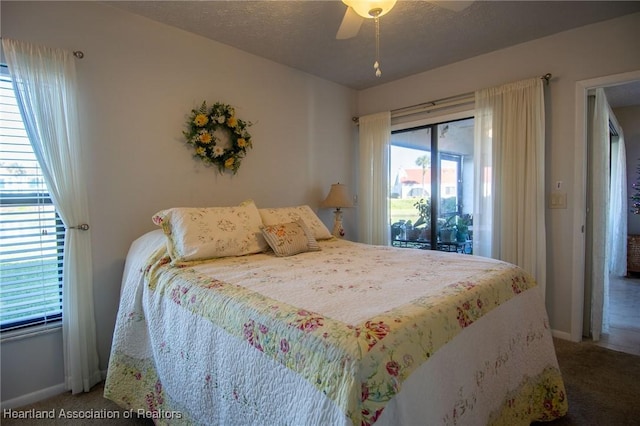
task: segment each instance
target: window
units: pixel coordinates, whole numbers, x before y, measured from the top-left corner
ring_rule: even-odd
[[[473,166],[474,118],[469,118],[392,132],[391,138],[390,163],[390,218],[391,240],[393,245],[445,250],[471,252],[471,216],[473,204]]]
[[[0,330],[5,331],[61,320],[62,314],[62,269],[64,234],[64,227],[56,212],[28,138],[17,105],[10,78],[6,66],[1,66],[0,72]]]

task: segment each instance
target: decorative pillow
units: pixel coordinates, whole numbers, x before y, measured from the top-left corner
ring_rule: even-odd
[[[308,228],[303,220],[299,219],[294,222],[262,226],[262,233],[265,239],[277,256],[291,256],[300,253],[310,251],[318,251],[320,248],[312,233]]]
[[[311,208],[307,205],[300,206],[276,208],[260,208],[259,211],[264,225],[270,225],[293,222],[301,218],[306,225],[312,232],[316,240],[329,239],[333,237],[331,233]]]
[[[167,247],[173,262],[176,263],[232,256],[237,256],[256,253],[267,250],[268,246],[260,230],[262,224],[259,212],[253,201],[247,201],[238,206],[230,207],[188,208],[173,208],[161,211],[155,214],[152,219],[154,223],[162,228],[167,238]]]

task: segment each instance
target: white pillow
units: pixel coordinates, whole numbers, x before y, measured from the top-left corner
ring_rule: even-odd
[[[274,225],[284,223],[294,222],[299,219],[302,219],[306,225],[312,232],[316,240],[320,240],[329,239],[333,237],[331,233],[311,208],[307,205],[300,205],[300,206],[273,208],[260,208],[259,212],[264,225]]]
[[[246,255],[266,251],[268,246],[261,232],[262,222],[258,210],[253,201],[247,201],[238,206],[230,207],[184,208],[172,208],[158,212],[152,218],[154,223],[162,228],[167,238],[167,247],[173,262],[177,263],[215,258]]]

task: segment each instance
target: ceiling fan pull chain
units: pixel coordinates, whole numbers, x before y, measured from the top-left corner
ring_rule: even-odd
[[[375,73],[376,77],[380,77],[382,73],[381,72],[379,61],[379,34],[380,36],[379,29],[379,17],[376,15],[374,19],[375,25],[375,60],[374,65]]]

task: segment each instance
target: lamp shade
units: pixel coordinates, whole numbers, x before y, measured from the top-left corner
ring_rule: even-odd
[[[365,18],[372,18],[376,16],[375,14],[371,14],[370,11],[374,10],[379,9],[379,14],[377,14],[378,17],[382,16],[389,12],[392,9],[396,2],[396,0],[342,0],[344,4],[350,7],[359,15]]]
[[[349,195],[348,190],[346,185],[338,183],[332,184],[328,195],[324,201],[322,202],[321,206],[325,208],[334,208],[353,207],[353,203]]]

